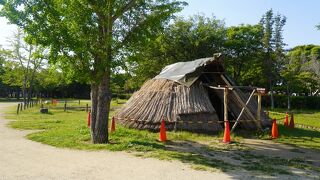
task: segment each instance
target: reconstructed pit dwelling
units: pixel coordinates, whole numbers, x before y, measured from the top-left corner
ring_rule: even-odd
[[[252,130],[265,127],[270,126],[271,122],[269,118],[261,109],[261,95],[258,88],[250,87],[242,87],[238,86],[226,75],[225,70],[222,64],[223,56],[215,53],[214,57],[199,59],[187,62],[180,62],[169,65],[164,68],[159,75],[145,82],[139,91],[135,92],[125,105],[114,116],[116,120],[127,127],[139,129],[158,130],[162,119],[165,120],[167,130],[183,130],[208,133],[222,131],[225,119],[230,120],[232,127]],[[241,89],[251,90],[248,94]]]

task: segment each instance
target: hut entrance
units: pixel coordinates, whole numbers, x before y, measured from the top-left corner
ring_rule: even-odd
[[[216,94],[219,93],[223,94],[223,92],[223,90],[215,90],[211,88],[207,87],[206,88],[208,93],[209,99],[212,105],[216,111],[217,114],[219,119],[220,124],[224,127],[224,122],[223,124],[224,118],[224,102],[223,95],[221,99],[221,95]],[[236,117],[228,108],[228,120],[232,120],[236,119]],[[234,121],[229,121],[230,123],[230,127],[232,127],[234,123]]]

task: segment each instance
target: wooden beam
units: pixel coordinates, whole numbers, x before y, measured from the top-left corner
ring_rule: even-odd
[[[244,111],[247,107],[247,106],[249,103],[255,92],[255,90],[253,90],[248,99],[246,102],[245,106],[242,108],[240,113],[236,120],[234,125],[233,126],[231,130],[232,133],[236,127],[237,126],[242,115]]]
[[[240,104],[244,107],[245,107],[245,110],[247,110],[248,114],[250,117],[250,118],[255,119],[255,117],[247,107],[239,95],[236,91],[233,91],[233,92],[237,99]],[[221,77],[225,82],[228,86],[232,87],[232,83],[231,85],[230,83],[223,74],[222,76],[221,74]],[[260,123],[256,123],[256,124],[259,128],[261,124]]]
[[[217,86],[219,87],[213,86],[212,86],[204,84],[205,86],[211,88],[211,89],[224,90],[227,88],[228,90],[232,90],[235,88],[225,87],[220,86],[222,87]]]
[[[202,74],[225,74],[225,72],[202,72]]]

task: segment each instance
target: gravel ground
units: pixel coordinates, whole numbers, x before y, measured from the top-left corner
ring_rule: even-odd
[[[124,152],[119,152],[97,151],[93,152],[89,151],[81,151],[64,149],[60,149],[28,140],[23,137],[31,131],[21,131],[9,128],[7,126],[8,121],[3,118],[3,110],[8,107],[17,104],[7,103],[0,103],[0,179],[33,179],[85,179],[137,179],[141,180],[146,179],[181,179],[185,180],[190,179],[231,179],[235,178],[233,175],[217,172],[197,171],[192,169],[187,165],[177,161],[162,161],[150,158],[146,159],[136,157]]]

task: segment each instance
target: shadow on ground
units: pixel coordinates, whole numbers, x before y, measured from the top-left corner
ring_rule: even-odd
[[[145,157],[154,157],[162,159],[171,159],[178,160],[185,163],[191,164],[192,168],[199,170],[218,171],[222,171],[227,174],[236,179],[250,179],[254,178],[258,179],[273,178],[295,178],[293,179],[317,178],[320,171],[320,167],[319,165],[320,159],[318,155],[319,152],[308,148],[300,148],[278,143],[268,140],[245,139],[240,142],[234,142],[230,144],[225,144],[215,140],[208,142],[200,143],[193,141],[167,141],[163,146],[156,143],[133,142],[136,144],[147,146],[151,146],[160,150],[155,153],[140,155]],[[304,130],[298,130],[294,134],[290,134],[290,138],[301,138],[299,131],[306,131]],[[309,137],[303,137],[306,138],[310,138],[315,135],[318,135],[318,132],[310,132],[306,130]],[[298,136],[293,135],[295,134],[299,134]],[[163,154],[161,150],[165,151]]]

